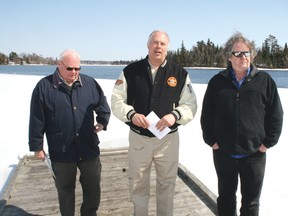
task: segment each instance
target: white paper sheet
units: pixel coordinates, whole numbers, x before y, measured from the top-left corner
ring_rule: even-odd
[[[161,139],[168,134],[171,130],[169,127],[167,127],[162,131],[158,130],[156,127],[157,122],[160,120],[158,116],[152,111],[145,117],[149,120],[150,124],[148,128],[158,139]]]

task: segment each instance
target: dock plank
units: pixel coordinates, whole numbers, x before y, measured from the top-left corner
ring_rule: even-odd
[[[31,156],[25,156],[21,161],[18,166],[13,179],[5,190],[3,199],[1,197],[0,215],[5,216],[59,216],[60,214],[58,205],[57,194],[53,179],[44,162],[37,160]],[[120,150],[116,151],[102,151],[101,156],[102,169],[101,180],[101,201],[99,209],[97,213],[100,216],[127,216],[132,215],[133,209],[133,205],[130,200],[129,192],[128,171],[128,157],[127,150]],[[176,183],[174,205],[174,216],[209,216],[216,215],[216,211],[215,196],[203,185],[199,180],[180,165]],[[156,216],[155,179],[155,170],[153,168],[151,178],[151,195],[149,203],[149,216]],[[82,199],[82,191],[79,183],[77,180],[76,191],[76,204],[75,215],[78,216]]]

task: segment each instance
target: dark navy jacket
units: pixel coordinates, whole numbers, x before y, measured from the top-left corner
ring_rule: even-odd
[[[100,85],[91,77],[81,74],[78,81],[76,81],[70,89],[62,82],[58,74],[58,69],[54,74],[46,77],[40,80],[33,91],[31,103],[29,130],[29,143],[30,151],[38,151],[43,150],[43,140],[44,133],[46,134],[49,152],[51,160],[55,162],[75,162],[82,160],[92,159],[99,156],[99,140],[97,135],[94,131],[94,111],[96,114],[96,121],[104,126],[104,130],[106,130],[110,116],[110,109]]]
[[[257,152],[261,143],[262,143],[268,148],[273,146],[277,143],[281,133],[283,120],[283,112],[282,107],[275,82],[273,80],[269,74],[263,71],[258,71],[254,65],[251,65],[251,72],[238,90],[233,80],[229,68],[215,75],[209,82],[203,101],[201,120],[204,141],[211,146],[217,141],[220,150],[230,154],[251,154]]]

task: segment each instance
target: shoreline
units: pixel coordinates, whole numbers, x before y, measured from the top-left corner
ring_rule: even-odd
[[[18,64],[8,64],[6,65],[0,65],[1,66],[56,66],[58,65],[44,64],[22,64],[24,65]],[[97,66],[114,67],[124,67],[128,65],[121,65],[103,64],[80,64],[80,66]],[[218,70],[216,69],[222,70],[226,68],[224,67],[194,67],[184,66],[185,69],[200,69],[198,70],[204,69],[202,70],[209,69],[213,69]],[[288,68],[267,68],[257,67],[259,71],[260,70],[265,70],[274,71],[272,70],[281,71],[287,71],[288,73]]]

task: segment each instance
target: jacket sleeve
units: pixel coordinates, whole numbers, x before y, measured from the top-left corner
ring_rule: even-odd
[[[124,122],[127,122],[131,120],[129,119],[128,118],[128,113],[130,113],[134,110],[133,106],[128,105],[127,102],[127,83],[123,72],[122,72],[116,82],[115,81],[114,87],[112,91],[111,100],[111,105],[112,113],[119,119]]]
[[[191,81],[190,80],[189,75],[187,75],[183,89],[180,97],[179,104],[175,109],[176,112],[180,114],[180,118],[175,122],[182,125],[188,124],[187,123],[190,121],[195,117],[197,110],[197,102],[195,93],[192,87]]]
[[[99,84],[95,80],[98,92],[100,96],[99,102],[97,107],[96,107],[95,111],[97,115],[96,116],[96,121],[104,126],[103,130],[107,130],[107,125],[108,125],[111,113],[111,111],[106,99],[106,96],[105,96],[103,91]]]
[[[210,83],[208,83],[206,91],[203,99],[201,116],[200,119],[204,142],[211,146],[216,143],[216,139],[213,131],[214,119],[215,112],[213,99],[214,98],[213,93],[214,92],[212,87],[211,80]]]
[[[39,84],[38,84],[33,91],[31,99],[30,110],[29,131],[29,147],[30,151],[39,151],[43,150],[44,137],[45,125],[45,120],[44,109],[42,105],[43,98],[42,97],[39,89]]]
[[[270,91],[268,91],[268,98],[265,117],[265,126],[264,124],[266,136],[264,140],[263,139],[263,144],[268,148],[273,146],[276,145],[279,139],[282,130],[283,118],[283,110],[278,92],[277,86],[271,77],[270,87]]]

